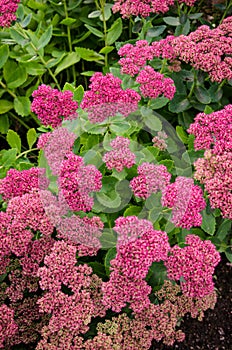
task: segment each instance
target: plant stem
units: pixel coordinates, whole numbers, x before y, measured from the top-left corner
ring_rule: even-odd
[[[73,51],[72,48],[72,44],[71,31],[69,25],[67,25],[67,29],[68,43],[70,53],[74,52]],[[73,82],[75,86],[76,84],[76,74],[75,67],[73,64],[72,66]],[[63,1],[65,16],[66,20],[68,17],[68,10],[66,2],[66,0],[63,0]]]
[[[30,128],[26,123],[21,120],[21,119],[11,112],[9,112],[9,115],[15,119],[22,125],[27,129],[29,130]]]
[[[188,100],[192,95],[196,85],[196,73],[194,69],[194,80],[189,93],[187,97]]]
[[[19,154],[16,158],[17,159],[18,159],[23,156],[31,152],[39,150],[38,148],[33,148],[29,150],[27,150]]]
[[[9,89],[7,87],[2,81],[0,81],[0,85],[14,98],[18,97]]]
[[[227,1],[226,2],[226,8],[224,12],[222,18],[221,16],[220,25],[222,23],[227,14],[227,13],[232,5],[232,0],[230,0],[229,5]]]
[[[104,36],[104,42],[106,48],[107,45],[107,40],[106,42],[107,34],[107,26],[105,16],[105,0],[100,0],[100,9],[102,17],[103,24]],[[108,68],[108,55],[106,52],[105,57],[105,67]]]

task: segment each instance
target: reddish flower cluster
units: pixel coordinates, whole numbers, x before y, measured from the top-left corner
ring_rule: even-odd
[[[140,84],[140,90],[144,97],[147,97],[155,99],[156,98],[160,95],[163,95],[170,100],[173,99],[176,89],[174,83],[174,81],[170,78],[165,78],[163,74],[160,73],[155,71],[151,66],[145,66],[143,70],[142,69],[136,79],[136,82]]]
[[[173,39],[172,44],[176,56],[182,61],[191,64],[194,68],[204,70],[202,71],[208,72],[209,76],[212,81],[220,82],[225,79],[232,79],[232,57],[231,59],[232,49],[231,26],[232,17],[227,17],[216,29],[211,29],[205,25],[200,26],[196,31],[192,32],[188,36],[181,35]]]
[[[135,0],[137,1],[131,0],[115,0],[115,3],[113,7],[113,12],[120,12],[123,18],[129,18],[131,15],[136,16],[148,17],[151,13],[164,13],[168,11],[170,6],[174,5],[174,0],[147,0],[149,1],[141,0]],[[196,1],[197,0],[179,0],[179,3],[186,3],[186,5],[193,6]]]
[[[165,263],[166,269],[167,267],[168,278],[172,280],[180,281],[182,292],[188,296],[193,297],[199,297],[201,298],[213,292],[214,290],[214,285],[212,275],[216,266],[220,260],[220,255],[213,244],[209,240],[203,241],[197,236],[193,235],[188,235],[186,238],[187,247],[181,248],[177,245],[172,248],[169,256]]]
[[[126,138],[119,136],[118,135],[115,139],[110,142],[110,144],[113,149],[105,154],[102,159],[106,164],[107,168],[111,170],[111,169],[115,168],[118,172],[121,172],[124,168],[125,167],[129,168],[133,166],[135,163],[135,158],[136,158],[135,154],[131,152],[129,148],[130,140]]]
[[[114,230],[120,233],[120,242],[117,246],[117,254],[115,259],[111,260],[111,269],[110,280],[104,283],[102,288],[103,292],[103,304],[112,309],[113,311],[118,312],[129,303],[131,308],[136,312],[139,312],[150,305],[150,301],[148,296],[151,292],[151,288],[144,280],[148,272],[150,265],[155,261],[166,260],[168,252],[170,248],[168,241],[168,235],[164,232],[154,230],[150,222],[146,220],[140,220],[135,217],[118,218]],[[137,224],[138,222],[142,226],[142,232],[140,232],[140,237],[135,233],[136,229],[133,224]],[[123,240],[121,235],[125,236],[124,231],[127,229],[129,240]],[[141,265],[141,260],[144,263]]]
[[[167,170],[167,168],[163,165],[157,165],[148,163],[144,163],[139,166],[137,170],[138,172],[138,176],[134,178],[130,181],[130,186],[133,191],[135,196],[145,199],[149,197],[152,193],[156,193],[159,190],[163,191],[165,187],[169,184],[171,178],[171,174]]]
[[[138,104],[141,98],[139,94],[135,91],[131,89],[122,90],[121,85],[122,81],[118,78],[113,76],[111,73],[107,73],[104,77],[103,73],[97,72],[90,79],[91,83],[89,87],[91,89],[85,92],[84,97],[81,103],[81,108],[86,109],[88,113],[88,117],[90,122],[94,123],[101,122],[108,118],[108,117],[113,116],[117,113],[121,114],[125,117],[131,113],[137,110]]]
[[[102,186],[101,179],[102,179],[102,175],[100,171],[98,171],[94,165],[84,165],[84,161],[82,157],[76,155],[70,152],[66,157],[66,159],[61,162],[59,179],[58,180],[60,190],[71,210],[76,211],[90,211],[92,208],[94,203],[94,199],[90,196],[91,192],[95,192],[100,190]]]
[[[196,117],[194,122],[187,131],[195,136],[194,144],[195,150],[206,149],[204,156],[204,158],[199,158],[194,164],[196,169],[195,178],[204,184],[205,188],[208,193],[210,202],[212,208],[220,208],[222,212],[223,217],[232,218],[232,195],[231,191],[232,185],[231,175],[232,163],[232,105],[227,105],[222,110],[209,114],[199,113]]]
[[[37,114],[38,117],[42,124],[46,126],[51,126],[54,128],[61,125],[63,119],[69,119],[76,118],[77,114],[76,112],[78,105],[76,101],[73,101],[73,93],[68,90],[61,92],[56,89],[53,89],[49,86],[42,84],[32,93],[33,99],[31,106],[31,111]]]
[[[12,21],[15,21],[17,17],[16,16],[16,11],[17,11],[20,0],[1,0],[0,3],[0,27],[8,27],[11,25]]]
[[[0,306],[0,348],[3,348],[4,350],[4,342],[5,338],[10,337],[16,332],[18,327],[14,320],[14,310],[10,309],[7,305],[4,304]]]
[[[2,196],[3,200],[7,201],[14,197],[18,196],[22,196],[24,194],[28,193],[34,189],[47,189],[49,182],[45,176],[45,169],[36,168],[32,168],[28,170],[19,171],[15,169],[11,169],[7,172],[7,176],[0,180],[0,193]]]
[[[193,179],[180,176],[176,178],[175,182],[170,184],[164,189],[161,202],[162,202],[162,205],[167,207],[172,208],[172,217],[171,221],[178,227],[189,229],[193,226],[200,226],[202,222],[202,218],[200,212],[205,209],[206,203],[203,197],[203,191],[199,186],[195,185]]]

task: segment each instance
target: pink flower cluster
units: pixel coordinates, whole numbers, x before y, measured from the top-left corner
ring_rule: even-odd
[[[135,196],[145,199],[149,197],[152,193],[156,193],[159,190],[163,191],[169,183],[171,178],[171,174],[167,170],[167,168],[163,165],[157,165],[150,163],[143,163],[137,168],[138,176],[134,178],[130,181],[130,186],[133,191]]]
[[[117,113],[121,114],[125,117],[131,113],[137,110],[139,102],[141,98],[139,94],[135,91],[131,89],[122,90],[121,85],[122,81],[118,78],[113,76],[114,75],[108,72],[105,76],[101,73],[97,72],[90,79],[91,83],[89,87],[91,89],[84,93],[84,97],[81,103],[80,107],[87,110],[90,122],[94,123],[101,122],[108,118],[108,117],[113,116]]]
[[[176,245],[171,249],[169,257],[165,262],[169,279],[177,281],[180,281],[181,288],[183,293],[190,297],[199,297],[201,298],[213,292],[214,286],[212,275],[216,266],[220,260],[220,255],[213,244],[209,240],[203,241],[196,235],[188,235],[186,238],[186,245],[183,249]]]
[[[143,1],[137,0],[115,0],[115,3],[113,7],[113,12],[120,12],[123,18],[129,18],[131,15],[136,16],[147,17],[152,13],[164,13],[168,11],[170,6],[174,5],[174,0],[147,0],[149,1],[141,0]],[[186,3],[186,5],[193,6],[196,0],[179,0],[179,3]]]
[[[45,169],[39,168],[32,168],[28,170],[24,170],[20,171],[15,169],[11,169],[7,172],[7,176],[0,180],[0,193],[2,196],[3,200],[7,201],[14,197],[18,196],[22,196],[24,194],[29,192],[34,189],[47,189],[49,182],[47,178],[46,180],[45,173]]]
[[[16,16],[16,11],[17,11],[20,0],[1,0],[0,3],[0,27],[8,27],[11,25],[12,21],[15,21],[17,17]]]
[[[51,340],[56,349],[72,348],[72,342],[79,338],[79,334],[87,332],[89,328],[89,324],[92,316],[98,316],[100,312],[103,317],[102,311],[97,304],[95,307],[92,291],[92,269],[86,264],[76,266],[77,261],[76,259],[77,247],[69,244],[64,241],[57,241],[54,245],[50,254],[45,257],[43,267],[39,268],[38,273],[41,288],[47,292],[38,300],[40,311],[46,313],[51,314],[48,325],[42,329],[42,338],[36,349],[47,349]],[[64,335],[63,341],[66,343],[62,344],[62,335]]]
[[[140,90],[144,97],[147,97],[155,99],[156,98],[160,95],[163,95],[170,100],[173,99],[176,89],[174,83],[174,81],[170,78],[165,78],[163,74],[160,73],[155,71],[151,66],[145,66],[143,70],[142,69],[136,79],[136,82],[140,84]]]
[[[84,165],[84,161],[82,157],[78,156],[71,152],[66,155],[66,159],[61,162],[59,179],[58,180],[59,185],[59,189],[65,199],[71,210],[76,211],[89,211],[93,208],[94,200],[91,196],[91,192],[101,191],[102,184],[101,182],[102,176],[101,172],[93,165]]]
[[[107,168],[111,170],[111,169],[115,168],[118,172],[121,172],[124,168],[125,167],[129,168],[133,166],[135,164],[135,160],[136,158],[135,154],[131,152],[129,148],[130,140],[126,138],[119,136],[118,135],[115,139],[110,142],[110,144],[113,149],[105,154],[102,159],[106,164]]]
[[[231,191],[232,185],[231,175],[232,163],[232,105],[227,105],[222,110],[214,112],[210,114],[199,113],[196,117],[194,122],[187,131],[195,136],[194,144],[195,150],[205,149],[204,158],[199,158],[194,164],[196,171],[194,177],[204,185],[209,197],[210,203],[212,208],[220,208],[222,212],[222,216],[228,218],[232,219],[232,195]]]
[[[61,125],[63,119],[72,119],[77,117],[76,111],[78,107],[77,101],[73,101],[73,93],[68,90],[61,92],[56,89],[52,89],[49,85],[42,84],[32,93],[33,99],[31,106],[31,111],[35,113],[38,117],[42,124],[46,126],[51,126],[54,128]]]
[[[231,56],[232,52],[231,23],[231,17],[227,17],[216,29],[211,29],[205,25],[200,26],[196,31],[192,32],[188,36],[181,35],[173,39],[172,43],[176,56],[182,61],[191,64],[194,68],[204,70],[202,71],[208,72],[209,76],[212,81],[220,82],[225,79],[232,79],[232,60]]]
[[[91,218],[86,217],[82,218],[74,215],[70,217],[63,218],[57,228],[58,234],[59,237],[64,239],[68,242],[78,246],[78,256],[89,256],[96,255],[98,251],[101,247],[101,242],[100,244],[99,237],[101,236],[104,225],[99,217],[96,216]]]
[[[157,148],[162,151],[165,151],[167,149],[167,145],[166,140],[168,137],[166,133],[162,131],[159,131],[157,134],[157,136],[154,136],[152,140],[153,144],[153,146]]]
[[[65,158],[66,154],[70,153],[74,144],[76,137],[74,133],[69,132],[66,128],[62,127],[58,127],[52,132],[41,135],[38,141],[38,147],[44,150],[44,154],[47,162],[51,170],[53,175],[58,176],[60,172],[61,163]]]
[[[188,133],[195,135],[194,146],[195,150],[206,149],[212,149],[213,154],[221,154],[225,151],[232,151],[232,104],[226,106],[221,110],[210,113],[211,114],[200,113],[196,116],[193,124],[191,124],[188,130]]]
[[[178,176],[175,181],[175,182],[168,185],[165,188],[162,195],[162,205],[167,207],[172,208],[172,217],[171,221],[178,227],[189,229],[193,226],[200,226],[202,222],[202,218],[200,212],[205,209],[206,203],[203,197],[203,191],[199,186],[195,185],[193,179],[180,176]]]
[[[4,304],[0,306],[0,348],[4,349],[4,342],[5,338],[11,337],[16,332],[18,327],[14,320],[14,310],[13,310],[6,305]]]
[[[150,265],[155,261],[166,260],[170,247],[168,241],[168,235],[164,232],[154,230],[150,222],[146,220],[140,220],[136,217],[132,216],[133,217],[120,218],[116,220],[116,225],[114,228],[115,231],[120,233],[120,242],[117,246],[117,254],[115,259],[111,260],[111,269],[110,280],[104,283],[102,288],[103,292],[103,304],[114,311],[118,312],[129,303],[134,312],[139,312],[150,305],[150,301],[148,296],[151,292],[151,288],[144,279],[148,272]],[[138,226],[143,226],[142,231],[138,238],[135,225],[142,224]],[[131,238],[128,240],[122,240],[122,233],[125,238],[124,232],[127,228],[127,235]],[[144,263],[141,265],[141,260]]]

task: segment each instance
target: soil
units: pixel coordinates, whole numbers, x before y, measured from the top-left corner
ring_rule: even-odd
[[[215,270],[215,285],[218,291],[218,300],[214,310],[210,310],[206,311],[203,321],[199,321],[191,318],[187,315],[180,327],[186,335],[186,338],[184,342],[175,344],[171,347],[165,345],[159,342],[154,342],[154,343],[150,350],[168,350],[172,349],[189,350],[232,350],[232,265],[226,258],[222,258],[222,260]]]

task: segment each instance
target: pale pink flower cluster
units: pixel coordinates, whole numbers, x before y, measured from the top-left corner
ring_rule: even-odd
[[[45,169],[39,168],[32,168],[28,170],[18,171],[20,170],[12,169],[8,170],[6,178],[0,179],[0,193],[2,196],[3,200],[7,201],[14,197],[23,195],[29,192],[34,189],[47,189],[49,182],[45,175]]]
[[[17,18],[15,13],[17,11],[20,0],[1,0],[0,3],[0,27],[9,27],[11,24],[13,20],[14,22]]]
[[[140,165],[137,170],[138,172],[138,176],[134,178],[130,181],[130,186],[135,196],[145,199],[149,197],[152,193],[156,193],[160,189],[162,192],[169,183],[171,178],[171,174],[167,170],[167,168],[163,165],[157,165],[150,163],[145,162]]]
[[[167,145],[166,140],[168,137],[166,133],[162,131],[159,131],[157,134],[157,136],[154,136],[152,140],[153,144],[153,146],[158,148],[159,150],[164,151],[167,149]]]
[[[78,256],[91,256],[96,255],[98,251],[101,247],[101,242],[100,244],[99,238],[102,234],[102,232],[104,225],[99,217],[96,216],[91,218],[86,217],[82,218],[77,216],[73,215],[71,217],[67,217],[62,219],[59,226],[57,228],[59,238],[63,238],[68,242],[72,244],[77,245],[78,249]]]
[[[227,105],[222,110],[214,112],[210,114],[199,113],[196,117],[194,122],[187,131],[195,136],[194,144],[195,150],[205,149],[204,158],[199,158],[194,164],[196,171],[194,177],[204,185],[209,197],[211,208],[220,208],[222,212],[222,216],[226,218],[232,218],[232,195],[231,191],[232,185],[232,179],[231,175],[232,167],[232,105]]]
[[[210,29],[206,24],[201,26],[195,31],[186,36],[184,34],[174,38],[172,44],[177,58],[182,61],[191,64],[194,68],[202,70],[208,73],[211,80],[220,83],[223,79],[232,79],[232,61],[231,57],[232,51],[231,24],[231,18],[229,17],[223,21],[221,25],[214,29]]]
[[[161,201],[162,205],[172,209],[172,216],[171,221],[178,227],[189,229],[193,226],[200,226],[202,222],[202,217],[200,212],[205,209],[206,205],[203,195],[203,191],[199,186],[195,185],[193,179],[180,176],[178,176],[174,182],[166,186],[163,192]]]
[[[187,246],[180,248],[177,244],[171,249],[170,254],[165,262],[169,279],[177,281],[180,281],[181,291],[189,297],[199,297],[201,298],[213,292],[214,290],[214,285],[212,275],[213,275],[214,269],[220,260],[220,255],[213,244],[208,240],[202,241],[197,235],[188,235],[185,239]]]
[[[85,264],[76,266],[77,260],[76,261],[77,247],[74,246],[64,241],[57,241],[54,245],[50,254],[45,257],[43,267],[39,268],[38,273],[41,288],[47,292],[38,300],[40,311],[51,314],[48,325],[42,329],[42,338],[36,349],[46,349],[49,343],[49,339],[53,339],[52,343],[55,347],[57,337],[63,333],[70,336],[65,337],[66,344],[62,344],[67,348],[71,347],[72,342],[80,333],[84,333],[88,331],[92,316],[97,316],[96,310],[99,310],[99,306],[95,307],[91,291],[92,268]],[[60,350],[60,347],[55,348]]]
[[[136,16],[147,17],[152,13],[164,13],[168,11],[170,7],[171,6],[175,4],[174,0],[147,0],[149,1],[143,0],[115,0],[115,3],[113,7],[113,12],[120,12],[123,18],[129,18],[131,15]],[[185,3],[189,6],[193,6],[196,1],[197,0],[179,0],[179,3]]]
[[[35,233],[39,232],[41,236],[50,237],[53,232],[53,226],[46,214],[38,192],[34,191],[34,192],[23,194],[25,195],[15,197],[10,200],[6,211],[6,215],[8,215],[9,219],[7,230],[7,235],[4,243],[8,246],[12,253],[19,257],[27,254],[29,246],[30,245]],[[50,195],[50,192],[44,191],[49,195]]]
[[[39,148],[43,149],[46,160],[51,170],[53,175],[58,176],[60,172],[61,163],[65,158],[66,154],[70,153],[74,144],[76,137],[75,133],[70,132],[65,128],[61,127],[57,127],[53,132],[44,134],[41,135],[38,141]]]
[[[102,159],[106,164],[107,168],[111,170],[111,169],[115,168],[118,172],[121,172],[124,168],[125,167],[129,168],[133,166],[135,162],[136,157],[134,153],[132,153],[129,147],[130,143],[130,139],[119,136],[118,135],[115,139],[110,142],[110,146],[114,149],[105,154]]]
[[[128,303],[134,312],[139,312],[150,305],[149,295],[151,292],[151,288],[144,280],[148,272],[150,265],[155,261],[166,260],[170,247],[167,234],[164,232],[154,230],[149,221],[145,220],[141,220],[141,225],[144,225],[143,230],[138,238],[136,238],[137,233],[133,225],[134,224],[140,223],[139,219],[135,217],[119,218],[114,229],[115,231],[120,233],[120,242],[117,246],[117,254],[115,259],[111,260],[111,269],[110,280],[104,283],[102,288],[103,292],[103,304],[109,308],[116,312],[120,312],[123,307]],[[125,236],[124,232],[127,227],[129,241],[127,236],[125,242],[122,238],[122,234]],[[130,224],[127,226],[127,221]],[[141,261],[143,262],[141,266]]]
[[[100,171],[93,165],[85,165],[82,157],[78,156],[71,152],[66,155],[66,159],[61,162],[59,178],[58,179],[59,189],[62,195],[65,199],[67,203],[71,210],[76,211],[89,211],[93,208],[94,200],[90,193],[94,192],[100,191],[102,185],[102,175]]]
[[[173,98],[176,91],[176,86],[175,88],[174,81],[170,78],[165,78],[163,74],[160,73],[155,71],[151,66],[145,66],[140,72],[136,79],[136,82],[140,84],[140,88],[139,86],[141,92],[144,97],[152,98],[154,99],[161,95],[171,100]]]
[[[121,86],[122,81],[118,78],[113,76],[114,75],[108,72],[105,76],[101,73],[97,72],[90,79],[91,83],[89,87],[91,89],[84,93],[84,97],[81,103],[80,107],[87,110],[90,122],[94,123],[101,122],[108,118],[108,117],[113,116],[118,113],[122,114],[125,117],[131,113],[137,110],[139,102],[141,98],[139,94],[135,91],[131,89],[123,90]]]
[[[4,304],[0,306],[0,348],[4,349],[5,348],[4,343],[5,338],[12,337],[10,336],[14,335],[17,330],[17,325],[14,320],[14,310],[13,310],[6,305]]]
[[[43,125],[47,126],[51,126],[54,128],[61,125],[63,119],[72,119],[77,117],[76,111],[78,107],[78,103],[73,100],[73,93],[68,90],[61,92],[59,90],[51,88],[51,87],[42,83],[32,94],[33,100],[31,106],[31,111],[35,113]]]

